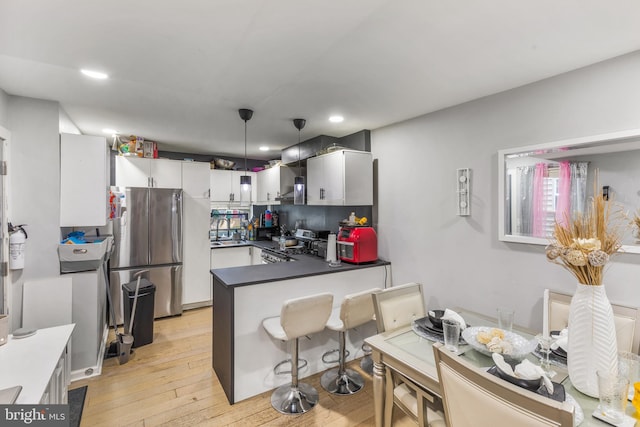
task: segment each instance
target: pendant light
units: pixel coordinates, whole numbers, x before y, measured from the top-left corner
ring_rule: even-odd
[[[301,170],[301,159],[300,134],[300,130],[305,127],[306,121],[305,119],[293,119],[293,124],[298,130],[298,175],[294,179],[294,205],[305,205],[305,180]]]
[[[240,109],[238,110],[240,118],[244,121],[244,144],[245,156],[244,154],[245,166],[244,164],[245,175],[240,176],[240,183],[241,187],[240,198],[241,205],[246,205],[250,204],[251,200],[251,177],[246,173],[248,172],[247,165],[247,121],[251,119],[253,114],[253,111],[249,109]]]

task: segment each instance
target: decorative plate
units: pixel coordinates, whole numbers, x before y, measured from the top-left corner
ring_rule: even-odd
[[[505,360],[521,361],[537,347],[537,340],[534,338],[529,340],[513,332],[504,331],[505,336],[504,340],[509,341],[513,348],[513,352],[510,354],[503,354]],[[462,331],[462,336],[469,345],[477,351],[490,357],[491,357],[492,353],[485,344],[478,342],[477,337],[478,333],[482,331],[489,332],[492,330],[497,328],[482,326],[480,327],[468,327]]]

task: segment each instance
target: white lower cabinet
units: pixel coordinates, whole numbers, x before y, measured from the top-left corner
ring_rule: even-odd
[[[262,259],[261,255],[262,253],[262,249],[258,247],[253,246],[251,249],[252,257],[251,256],[252,265],[258,265],[262,264]]]
[[[7,343],[0,347],[0,389],[9,388],[20,384],[22,388],[15,403],[20,405],[47,404],[66,404],[68,387],[70,382],[71,336],[74,329],[74,324],[38,329],[35,335],[22,339],[15,339],[10,335]]]
[[[211,258],[210,263],[211,269],[235,267],[252,265],[252,246],[242,246],[238,247],[234,247],[216,248],[211,250]]]

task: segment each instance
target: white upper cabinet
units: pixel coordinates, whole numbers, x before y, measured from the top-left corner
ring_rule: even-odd
[[[209,199],[210,185],[210,168],[209,163],[201,162],[182,162],[182,187],[184,194],[195,199],[200,199],[204,198]]]
[[[108,215],[109,163],[108,148],[105,137],[70,134],[62,133],[60,137],[60,178],[61,182],[60,207],[60,226],[64,227],[83,226],[106,226]]]
[[[116,156],[116,186],[133,187],[175,188],[182,188],[182,169],[180,161],[165,159],[155,159],[135,157],[130,157]]]
[[[274,204],[279,205],[281,201],[275,201],[276,198],[281,196],[281,182],[285,180],[292,184],[296,173],[292,169],[286,166],[279,165],[257,172],[257,199],[256,204],[263,205]]]
[[[307,205],[373,205],[373,164],[371,152],[347,150],[342,150],[307,159]]]
[[[220,202],[240,204],[242,198],[241,195],[240,176],[247,175],[251,177],[251,193],[246,195],[247,205],[255,201],[257,197],[256,173],[252,172],[225,170],[210,170],[210,188],[211,192],[210,199],[213,202]]]

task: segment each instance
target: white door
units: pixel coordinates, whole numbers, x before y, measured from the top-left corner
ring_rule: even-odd
[[[324,204],[335,205],[340,205],[344,204],[344,151],[339,151],[324,156],[323,172],[324,180]]]
[[[210,181],[209,183],[210,169],[209,163],[199,162],[182,162],[182,188],[185,196],[187,196],[198,199],[204,198],[209,199]]]
[[[11,296],[9,281],[7,280],[9,271],[8,267],[9,251],[8,253],[9,241],[7,219],[7,208],[8,198],[6,190],[7,186],[6,182],[7,174],[6,159],[8,159],[7,151],[10,133],[5,129],[0,126],[0,163],[1,167],[0,176],[0,292],[1,302],[0,313],[7,313],[9,309],[9,303]],[[11,320],[9,326],[11,329]]]
[[[314,205],[324,204],[323,200],[321,197],[323,189],[324,183],[323,164],[324,166],[324,156],[309,158],[307,161],[307,190],[306,188],[307,196],[307,204]]]
[[[211,282],[209,269],[210,261],[210,244],[209,235],[210,213],[210,203],[208,199],[196,199],[189,196],[184,196],[184,245],[183,270],[184,274],[183,283],[183,304],[190,304],[211,301]]]
[[[108,154],[106,138],[101,136],[93,136],[61,133],[60,138],[60,227],[103,226],[107,224],[108,210],[107,206],[109,181]]]
[[[232,191],[232,177],[233,171],[227,170],[210,170],[210,201],[220,201],[229,202],[231,197],[230,195]]]
[[[134,157],[130,157],[116,156],[115,161],[116,174],[115,185],[125,187],[149,187],[150,183],[149,179],[150,173],[150,159]]]
[[[147,159],[150,163],[150,174],[152,187],[157,188],[171,188],[173,189],[182,188],[182,171],[181,162],[176,160],[162,159]]]

